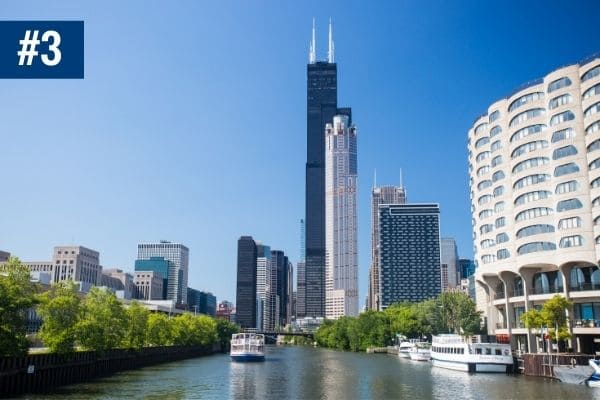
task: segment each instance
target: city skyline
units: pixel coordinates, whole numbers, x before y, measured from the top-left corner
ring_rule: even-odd
[[[338,4],[274,5],[261,9],[248,5],[225,6],[186,4],[170,8],[142,9],[142,3],[119,4],[120,13],[113,19],[114,7],[73,3],[58,7],[36,2],[3,4],[6,19],[84,19],[86,23],[86,75],[83,81],[2,81],[6,95],[0,98],[5,115],[3,134],[5,164],[0,179],[14,194],[0,199],[0,219],[11,228],[0,233],[0,248],[27,260],[46,259],[48,247],[77,243],[101,252],[101,264],[133,271],[136,243],[167,238],[190,247],[189,286],[209,289],[220,299],[235,299],[235,240],[246,231],[289,252],[292,263],[298,262],[297,221],[304,216],[305,101],[304,96],[306,54],[312,16],[317,18],[317,59],[325,58],[326,24],[331,14],[336,32],[336,59],[340,64],[340,98],[356,110],[362,133],[359,175],[368,177],[376,167],[382,184],[396,184],[398,168],[403,167],[412,202],[440,202],[443,235],[456,237],[461,258],[472,258],[472,249],[465,142],[473,117],[484,112],[483,106],[504,96],[524,82],[543,76],[564,64],[575,63],[599,50],[589,38],[598,37],[600,28],[592,21],[600,6],[566,7],[567,3],[519,6],[520,19],[513,19],[514,9],[497,7],[492,18],[484,6],[467,9],[455,4],[426,7],[415,4],[387,4],[371,8],[353,4],[343,7]],[[369,179],[362,179],[358,190],[360,300],[366,295],[369,262]],[[256,202],[247,174],[280,184],[281,201]],[[565,25],[574,27],[547,44],[556,27],[550,24],[531,30],[532,21],[552,20],[559,9]],[[199,51],[186,61],[179,54],[192,48]],[[283,17],[291,12],[298,17],[292,21]],[[128,35],[135,46],[118,38]],[[279,150],[284,133],[285,151]],[[116,53],[120,63],[111,62]]]

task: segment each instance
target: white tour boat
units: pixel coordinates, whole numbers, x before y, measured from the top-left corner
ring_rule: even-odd
[[[510,345],[506,344],[492,343],[481,343],[478,336],[466,338],[460,335],[452,334],[445,334],[432,337],[431,358],[433,366],[468,372],[508,372],[512,370],[513,362]]]
[[[410,359],[414,361],[428,361],[431,359],[431,355],[430,344],[426,342],[420,342],[415,344],[415,345],[409,352]]]
[[[418,339],[410,339],[407,341],[403,341],[399,344],[398,349],[398,353],[399,357],[404,358],[410,358],[410,353],[414,347],[415,347],[418,342]]]
[[[265,356],[264,353],[264,335],[255,333],[240,333],[232,335],[231,344],[231,350],[230,354],[232,361],[263,361]]]

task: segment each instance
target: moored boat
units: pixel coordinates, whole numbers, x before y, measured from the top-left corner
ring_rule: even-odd
[[[255,333],[240,333],[232,335],[231,344],[231,350],[230,354],[232,361],[263,361],[265,357],[264,350],[264,335]]]
[[[492,343],[484,343],[479,341],[479,337],[475,336],[466,338],[462,336],[453,334],[445,334],[432,337],[431,358],[433,366],[468,372],[508,372],[512,369],[513,361],[510,345],[506,344]]]
[[[398,349],[398,356],[402,358],[410,358],[410,353],[412,350],[416,345],[417,342],[418,344],[418,339],[410,339],[407,341],[403,341],[399,344]]]
[[[425,342],[419,342],[411,349],[409,353],[411,360],[418,361],[429,361],[431,358],[430,344]]]
[[[589,359],[589,366],[593,367],[594,372],[586,382],[586,384],[590,387],[596,387],[600,388],[600,360]]]

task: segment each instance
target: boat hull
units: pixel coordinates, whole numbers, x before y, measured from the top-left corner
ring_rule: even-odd
[[[240,353],[242,354],[231,354],[230,356],[232,361],[239,362],[257,362],[264,361],[265,357],[264,354]]]
[[[454,370],[466,372],[478,372],[501,373],[506,373],[512,365],[505,364],[499,363],[493,363],[463,362],[451,361],[436,359],[432,359],[433,366]]]
[[[430,354],[422,353],[411,353],[410,355],[410,359],[414,361],[429,361],[431,358]]]
[[[405,350],[398,352],[398,356],[401,358],[410,358],[410,355],[408,351],[403,351]]]

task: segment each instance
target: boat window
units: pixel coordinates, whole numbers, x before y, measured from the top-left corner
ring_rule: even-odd
[[[482,354],[482,349],[480,348],[476,348],[476,354]]]
[[[491,349],[492,348],[486,348],[485,350],[485,354],[487,355],[491,355],[492,354]]]
[[[496,355],[502,355],[502,353],[501,349],[496,349],[495,352]]]

